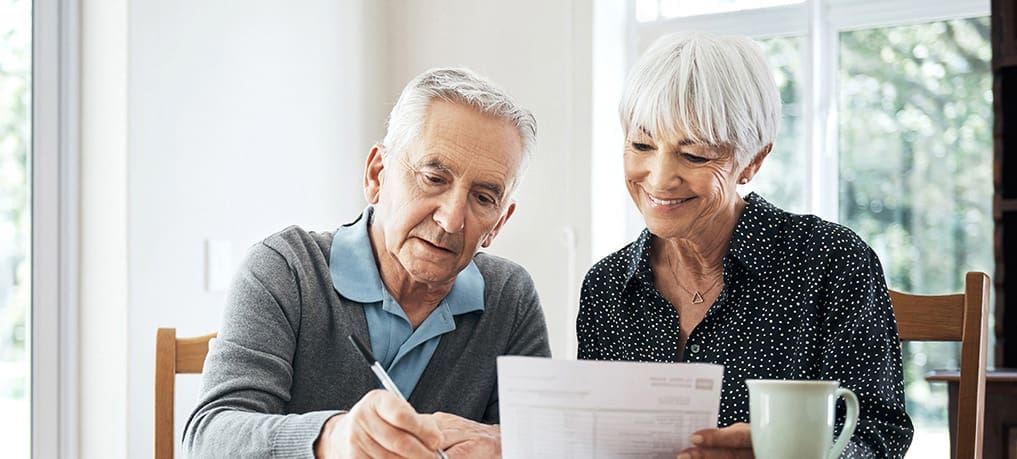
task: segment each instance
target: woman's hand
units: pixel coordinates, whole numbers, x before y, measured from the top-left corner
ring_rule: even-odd
[[[435,412],[432,416],[443,435],[445,440],[442,446],[450,459],[463,458],[501,458],[501,444],[500,429],[498,425],[489,425],[472,421],[452,414],[441,412]]]
[[[692,434],[691,439],[694,446],[680,452],[677,459],[734,459],[753,458],[750,424],[746,423],[736,423],[724,428],[700,430]]]

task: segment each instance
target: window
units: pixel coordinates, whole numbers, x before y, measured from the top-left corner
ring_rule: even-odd
[[[30,123],[32,68],[32,2],[28,0],[0,0],[0,95],[0,444],[4,445],[4,457],[28,458],[30,453],[30,421],[29,309],[31,294],[30,228],[31,224],[30,193]]]
[[[776,144],[750,188],[788,211],[814,214],[850,226],[879,253],[890,287],[912,292],[937,293],[962,290],[963,272],[977,270],[992,273],[992,84],[988,2],[965,0],[932,4],[915,0],[819,0],[800,2],[776,0],[721,0],[710,2],[683,0],[632,0],[625,32],[629,42],[624,62],[632,63],[657,37],[684,29],[753,35],[768,55],[784,102],[784,113]],[[925,383],[924,375],[933,369],[957,367],[960,347],[952,343],[907,343],[904,348],[907,405],[917,429],[908,457],[946,457],[949,453],[946,385]],[[597,259],[631,241],[644,225],[630,202],[613,215],[627,214],[623,238],[594,248]],[[612,186],[618,174],[595,169],[594,188]]]
[[[840,200],[839,213],[841,222],[856,230],[879,254],[890,283],[900,290],[929,293],[962,291],[964,272],[975,270],[993,273],[991,196],[992,192],[992,85],[989,19],[982,17],[891,27],[865,29],[840,33],[839,102]],[[946,398],[943,384],[927,385],[922,378],[929,369],[959,368],[959,345],[955,343],[909,343],[904,347],[908,408],[918,428],[915,445],[935,428],[946,434]]]
[[[777,139],[782,147],[780,155],[770,155],[761,170],[766,172],[758,174],[752,185],[752,189],[791,212],[802,213],[807,211],[807,198],[808,170],[800,166],[807,163],[807,150],[803,119],[803,106],[801,56],[804,40],[800,37],[776,37],[759,41],[771,62],[782,101],[782,117]]]

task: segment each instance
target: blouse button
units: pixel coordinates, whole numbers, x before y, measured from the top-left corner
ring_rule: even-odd
[[[700,346],[697,344],[692,344],[690,347],[690,351],[691,353],[695,353],[699,352]]]

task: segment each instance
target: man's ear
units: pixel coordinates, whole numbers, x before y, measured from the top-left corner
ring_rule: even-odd
[[[513,214],[516,207],[516,203],[512,202],[503,216],[499,220],[493,229],[485,237],[481,244],[483,248],[489,247],[501,229]]]
[[[771,151],[773,144],[771,143],[763,147],[742,171],[739,177],[739,183],[748,183],[759,170],[763,162]]]
[[[370,150],[365,166],[364,181],[363,189],[364,196],[368,203],[373,205],[378,203],[380,194],[380,189],[382,181],[382,173],[384,166],[382,155],[384,146],[376,143]]]

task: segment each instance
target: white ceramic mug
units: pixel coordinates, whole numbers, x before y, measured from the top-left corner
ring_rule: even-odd
[[[859,406],[855,394],[848,389],[839,387],[839,381],[785,380],[747,380],[750,402],[751,434],[754,454],[757,459],[813,459],[838,458],[848,443],[855,429],[859,412]],[[835,443],[833,437],[836,402],[841,396],[845,399],[847,410],[843,429]]]

